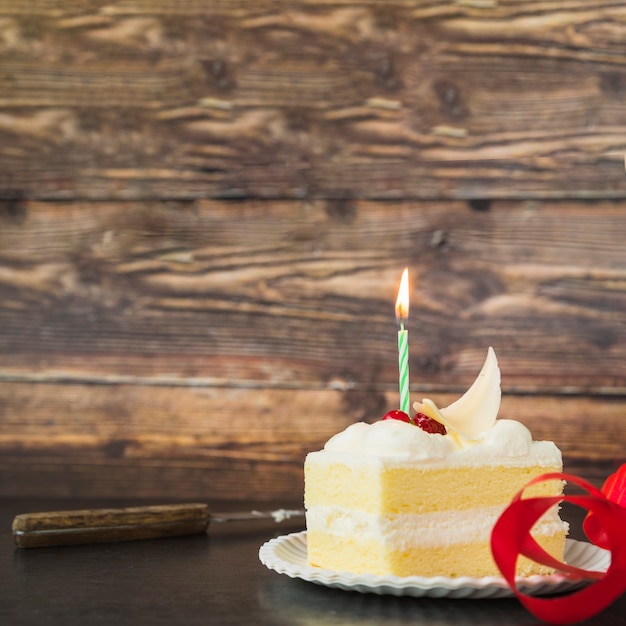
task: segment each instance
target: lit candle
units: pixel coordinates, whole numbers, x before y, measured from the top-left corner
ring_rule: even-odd
[[[404,327],[404,322],[408,319],[409,307],[409,293],[408,268],[405,268],[402,275],[396,303],[396,318],[400,326],[398,334],[399,374],[400,410],[410,416],[409,379],[409,363],[408,332]]]

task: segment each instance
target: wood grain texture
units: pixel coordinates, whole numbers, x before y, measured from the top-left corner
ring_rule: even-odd
[[[401,269],[409,265],[413,288],[409,322],[411,395],[449,403],[475,378],[490,344],[496,349],[503,375],[503,415],[526,422],[536,437],[555,440],[563,450],[567,468],[597,482],[624,460],[626,377],[626,115],[626,5],[606,0],[341,0],[27,0],[0,0],[0,494],[126,497],[296,499],[301,493],[303,455],[352,421],[377,419],[397,403],[395,296]]]
[[[6,494],[43,489],[59,495],[118,494],[152,497],[245,497],[292,498],[300,492],[303,456],[350,422],[376,419],[397,404],[396,328],[393,309],[400,267],[409,263],[413,274],[412,311],[409,320],[413,399],[429,395],[445,406],[475,378],[489,345],[495,345],[503,374],[504,402],[502,415],[526,422],[536,437],[557,440],[570,467],[597,481],[624,457],[625,428],[626,346],[624,237],[626,216],[619,202],[495,202],[478,208],[463,202],[283,202],[56,203],[25,201],[0,214],[0,406],[1,486]]]
[[[365,384],[389,391],[397,384],[396,328],[393,307],[401,267],[410,265],[413,288],[410,322],[411,377],[417,387],[452,386],[460,390],[478,373],[488,345],[494,345],[505,373],[505,388],[519,392],[622,393],[626,388],[626,251],[626,214],[619,202],[493,203],[488,211],[474,210],[465,203],[283,202],[232,202],[200,201],[193,203],[22,203],[18,212],[4,209],[0,234],[0,377],[30,380],[159,381],[163,384],[324,388]]]
[[[623,98],[626,81],[626,9],[619,3],[606,1],[538,2],[423,1],[215,1],[21,2],[0,3],[0,197],[124,199],[227,197],[306,198],[509,198],[625,197],[623,157],[626,145]]]
[[[69,510],[20,514],[15,517],[12,524],[13,537],[17,547],[26,548],[128,541],[199,534],[206,533],[210,520],[210,512],[207,504],[197,503],[184,504],[95,509]]]

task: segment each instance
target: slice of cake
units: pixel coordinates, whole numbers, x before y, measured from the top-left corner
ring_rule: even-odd
[[[374,424],[357,423],[331,438],[322,450],[308,454],[305,463],[305,497],[308,561],[310,565],[332,570],[383,575],[462,576],[480,577],[501,575],[491,556],[490,537],[493,524],[515,494],[534,477],[547,472],[560,472],[562,468],[561,454],[553,442],[533,441],[529,430],[519,422],[496,418],[500,403],[500,375],[495,354],[490,347],[485,364],[473,386],[454,404],[440,411],[430,399],[415,404],[416,416],[412,419],[396,410]],[[562,561],[567,527],[554,508],[543,517],[533,530],[533,535],[548,552]],[[560,495],[564,489],[562,481],[549,481],[526,490],[525,496]],[[545,567],[520,558],[517,573],[522,576],[552,573]]]

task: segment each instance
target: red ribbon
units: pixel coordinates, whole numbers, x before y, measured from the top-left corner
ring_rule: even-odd
[[[548,473],[533,479],[516,496],[495,524],[491,538],[491,545],[494,558],[504,577],[523,605],[536,617],[551,624],[568,624],[588,619],[608,606],[626,590],[626,463],[617,472],[608,478],[601,490],[576,476],[560,473]],[[606,572],[589,571],[570,566],[555,559],[539,546],[529,533],[532,527],[547,510],[561,502],[568,502],[588,510],[583,528],[588,538],[595,544],[611,551],[611,564]],[[547,598],[534,597],[521,593],[516,586],[516,564],[519,554],[552,568],[570,578],[578,580],[592,580],[593,584],[566,596]],[[536,497],[521,499],[525,489],[536,483],[556,479],[580,486],[588,495],[566,495],[550,497]]]

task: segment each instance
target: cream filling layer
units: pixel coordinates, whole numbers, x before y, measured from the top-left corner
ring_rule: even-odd
[[[464,511],[449,511],[420,514],[381,515],[340,507],[315,506],[306,511],[306,523],[308,532],[320,532],[360,542],[377,542],[392,550],[406,550],[417,546],[430,547],[489,541],[492,528],[504,507],[492,507],[480,508]],[[536,535],[551,536],[566,533],[569,525],[558,518],[558,507],[555,506],[540,519],[533,530]]]

